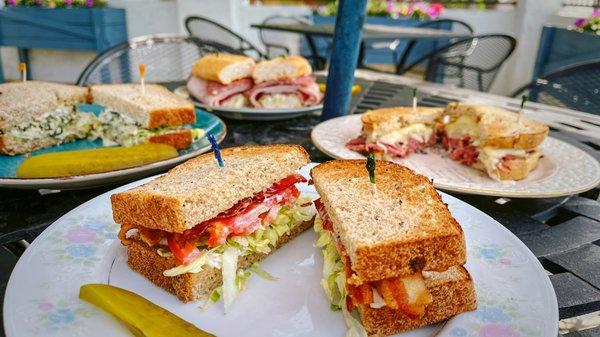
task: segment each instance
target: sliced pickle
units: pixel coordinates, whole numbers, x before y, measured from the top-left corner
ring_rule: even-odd
[[[174,147],[164,144],[147,143],[128,147],[111,147],[83,150],[79,150],[49,153],[37,155],[27,158],[21,163],[17,170],[17,178],[43,178],[72,176],[106,172],[138,166],[175,157],[179,154]]]
[[[125,323],[131,333],[137,337],[161,337],[165,336],[174,337],[214,337],[214,335],[201,330],[170,312],[156,305],[144,298],[132,292],[116,287],[104,284],[85,284],[80,289],[79,298],[84,300],[104,310]]]

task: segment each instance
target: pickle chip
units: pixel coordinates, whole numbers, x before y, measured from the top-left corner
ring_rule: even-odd
[[[24,160],[17,169],[17,178],[44,178],[63,177],[108,172],[121,169],[129,168],[176,157],[178,153],[176,149],[170,145],[155,143],[148,143],[127,147],[110,147],[85,150],[79,150],[49,153],[46,153],[29,157]]]
[[[87,284],[80,287],[79,298],[92,304],[109,313],[124,323],[132,334],[137,337],[214,337],[215,335],[209,333],[201,330],[192,324],[182,319],[165,309],[134,293],[121,288],[103,284]]]

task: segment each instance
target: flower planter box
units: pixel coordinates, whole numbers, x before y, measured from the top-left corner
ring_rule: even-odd
[[[600,57],[600,36],[590,33],[586,33],[557,27],[545,26],[542,32],[533,75],[533,80],[562,67],[587,61],[596,60]]]
[[[127,40],[125,9],[109,8],[63,8],[57,9],[38,7],[6,7],[0,9],[0,46],[10,46],[19,48],[19,56],[22,62],[28,62],[27,50],[31,48],[42,48],[88,50],[101,52],[117,44]],[[0,83],[4,81],[1,66],[0,68]],[[30,67],[28,67],[28,76],[30,79]]]
[[[376,50],[368,48],[374,44],[372,43],[382,42],[382,40],[374,39],[364,40],[367,48],[365,56],[365,63],[371,63],[394,64],[392,51],[388,49],[378,49]],[[422,21],[410,18],[406,18],[402,17],[395,19],[389,17],[373,16],[367,16],[364,23],[371,24],[394,26],[416,26],[422,23]],[[448,41],[438,40],[433,41],[422,41],[414,46],[415,48],[408,59],[407,64],[429,53],[439,46],[445,45]],[[315,24],[335,24],[335,16],[323,16],[315,15],[311,17]],[[317,44],[320,55],[330,56],[327,50],[328,40],[324,38],[317,38]],[[407,41],[403,40],[397,48],[401,52],[406,47]],[[450,29],[450,26],[440,28],[444,29]]]
[[[124,9],[110,8],[67,8],[55,9],[35,7],[0,8],[0,45],[22,48],[48,48],[102,51],[126,40],[127,36]]]

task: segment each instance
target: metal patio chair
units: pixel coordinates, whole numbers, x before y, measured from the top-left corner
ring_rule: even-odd
[[[593,114],[600,115],[600,59],[589,62],[586,62],[568,66],[552,72],[541,77],[516,90],[512,95],[514,97],[524,94],[528,94],[528,99],[532,101],[560,107],[568,108]]]
[[[190,16],[185,19],[185,27],[189,35],[205,41],[214,41],[220,44],[231,47],[231,48],[256,59],[266,59],[267,55],[253,44],[239,34],[227,27],[219,23],[205,17],[197,16]]]
[[[472,89],[485,92],[489,90],[502,64],[510,57],[516,46],[516,40],[511,36],[500,34],[486,34],[463,39],[436,50],[429,54],[422,57],[399,70],[398,74],[404,74],[409,71],[417,70],[421,67],[424,68],[424,79],[428,81],[453,85],[463,88]]]
[[[137,37],[129,40],[101,53],[86,67],[77,80],[77,85],[84,85],[98,83],[126,83],[139,81],[138,65],[143,62],[146,66],[145,81],[150,82],[168,82],[185,81],[190,74],[193,63],[202,56],[209,53],[222,52],[228,52],[235,53],[235,50],[217,43],[208,41],[202,41],[197,38],[176,34],[161,34]]]
[[[294,54],[302,55],[310,61],[314,69],[318,70],[325,69],[326,59],[318,54],[318,51],[315,39],[310,35],[281,32],[276,32],[265,29],[259,29],[258,34],[260,40],[266,49],[266,53],[270,59],[283,54],[287,55]],[[311,25],[311,21],[301,16],[278,15],[274,15],[265,19],[262,23],[265,24],[296,24]],[[296,50],[292,50],[289,46],[284,44],[283,42],[293,40],[289,38],[295,35],[301,35],[303,40],[309,48],[309,53],[302,53],[302,49]]]
[[[414,54],[415,48],[424,45],[429,45],[430,50],[441,48],[459,39],[431,40],[423,40],[413,39],[409,40],[403,39],[394,39],[396,40],[380,41],[369,44],[365,43],[364,47],[366,53],[370,50],[387,50],[391,51],[394,65],[396,73],[405,65],[410,56]],[[469,35],[473,35],[473,28],[463,21],[452,19],[441,19],[437,20],[430,20],[424,21],[415,26],[419,28],[429,28],[462,33]],[[365,68],[372,69],[369,65],[365,65]]]

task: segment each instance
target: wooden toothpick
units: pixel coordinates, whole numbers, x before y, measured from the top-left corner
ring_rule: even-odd
[[[413,99],[412,104],[413,112],[416,112],[417,108],[417,88],[413,88]]]

